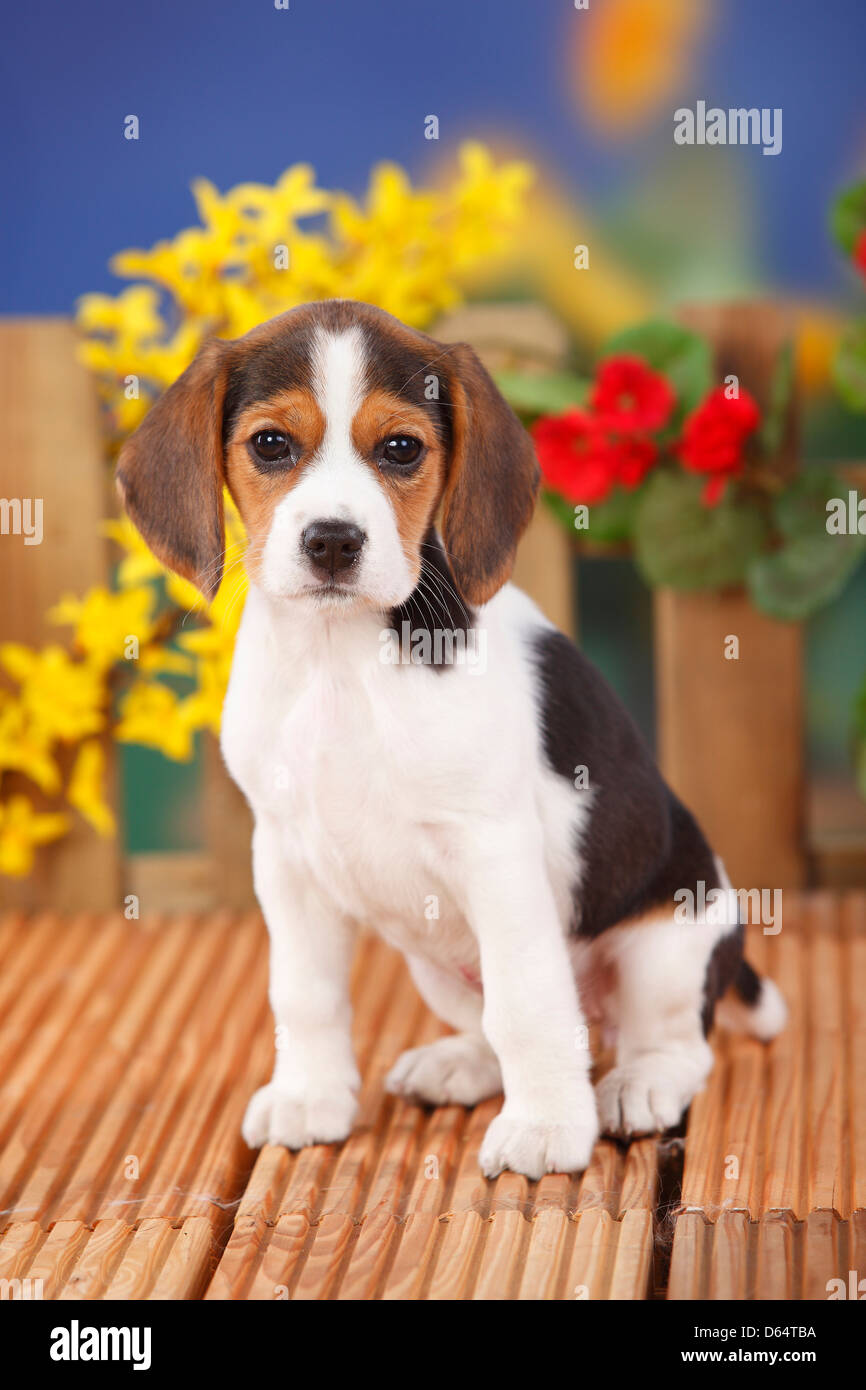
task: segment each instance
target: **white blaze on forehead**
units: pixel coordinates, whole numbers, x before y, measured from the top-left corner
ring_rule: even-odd
[[[320,327],[316,330],[312,352],[312,388],[325,422],[325,431],[321,451],[325,457],[335,448],[351,447],[351,427],[354,417],[361,405],[365,394],[366,356],[363,335],[360,327],[356,325],[339,333],[330,332]]]
[[[387,609],[405,601],[416,582],[402,548],[394,510],[375,468],[358,453],[352,438],[352,423],[367,393],[366,352],[362,327],[356,325],[336,333],[318,327],[311,352],[312,390],[326,425],[322,441],[297,483],[276,506],[264,551],[262,569],[264,588],[275,596],[287,596],[310,588],[311,578],[309,559],[303,552],[303,537],[306,526],[318,520],[340,519],[358,526],[365,535],[364,548],[356,564],[356,592],[368,602]]]

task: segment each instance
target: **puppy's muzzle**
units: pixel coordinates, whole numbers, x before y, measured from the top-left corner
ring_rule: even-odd
[[[366,540],[366,535],[357,525],[339,520],[321,520],[310,524],[304,531],[301,538],[302,547],[312,566],[326,576],[334,578],[337,573],[348,569],[356,562]]]

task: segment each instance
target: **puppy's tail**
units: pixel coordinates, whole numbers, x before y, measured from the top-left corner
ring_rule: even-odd
[[[764,1042],[770,1041],[780,1033],[786,1024],[788,1012],[783,996],[773,981],[759,975],[745,959],[741,957],[731,987],[717,1005],[716,1020],[723,1027],[735,1032],[746,1033]]]

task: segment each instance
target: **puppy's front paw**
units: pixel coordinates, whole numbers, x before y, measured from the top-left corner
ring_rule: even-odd
[[[588,1166],[599,1129],[594,1109],[566,1123],[548,1123],[509,1115],[507,1107],[492,1121],[486,1132],[479,1155],[480,1166],[486,1177],[493,1178],[506,1168],[538,1180],[547,1172],[568,1173],[581,1171]]]
[[[347,1138],[352,1129],[357,1111],[356,1092],[350,1087],[338,1084],[324,1094],[299,1096],[280,1089],[276,1083],[272,1082],[257,1091],[249,1101],[242,1125],[242,1135],[248,1147],[256,1149],[267,1143],[297,1150],[310,1145],[339,1142]]]
[[[471,1106],[501,1091],[501,1075],[498,1061],[493,1050],[483,1037],[469,1034],[456,1034],[441,1038],[429,1044],[408,1050],[401,1055],[386,1077],[385,1088],[391,1093],[432,1105],[456,1104]]]

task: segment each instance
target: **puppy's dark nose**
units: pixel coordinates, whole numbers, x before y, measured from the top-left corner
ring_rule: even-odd
[[[321,520],[310,524],[302,534],[302,545],[312,564],[333,576],[336,572],[347,568],[354,563],[366,539],[365,533],[356,525],[339,520]]]

